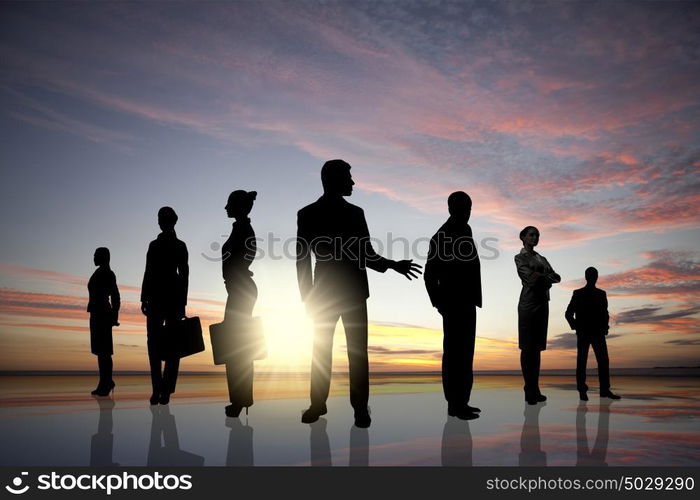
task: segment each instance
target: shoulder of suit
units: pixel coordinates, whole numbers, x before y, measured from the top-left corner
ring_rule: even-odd
[[[318,206],[318,201],[316,201],[298,210],[297,215],[299,217],[303,216],[316,210],[317,210]]]
[[[358,213],[363,214],[364,212],[362,208],[347,201],[348,200],[343,199],[348,209]]]

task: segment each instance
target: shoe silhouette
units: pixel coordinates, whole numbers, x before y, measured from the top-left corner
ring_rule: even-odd
[[[107,396],[114,390],[115,386],[115,382],[112,380],[107,386],[100,388],[99,388],[95,391],[93,391],[93,394],[104,397]]]
[[[479,414],[473,411],[467,406],[463,407],[457,408],[448,408],[448,415],[452,417],[456,417],[461,420],[473,420],[479,418]]]
[[[355,426],[359,428],[366,428],[370,427],[371,423],[370,413],[369,408],[364,408],[366,409],[356,410],[354,416],[355,422]]]
[[[237,418],[240,414],[243,408],[243,406],[231,404],[225,407],[225,413],[227,417]]]
[[[324,405],[321,407],[310,406],[307,410],[302,413],[301,422],[309,424],[317,421],[321,415],[327,414],[327,407]]]

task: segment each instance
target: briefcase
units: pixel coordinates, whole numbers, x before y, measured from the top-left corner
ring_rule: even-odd
[[[187,317],[168,326],[167,341],[169,348],[164,349],[162,357],[163,360],[170,358],[177,357],[182,358],[205,350],[202,334],[201,324],[199,317]]]
[[[267,354],[261,319],[257,317],[246,321],[232,321],[213,324],[209,327],[215,365],[220,365],[236,359],[250,361],[264,359]]]

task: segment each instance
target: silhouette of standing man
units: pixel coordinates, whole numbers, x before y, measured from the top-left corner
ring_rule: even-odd
[[[366,267],[381,272],[390,268],[410,279],[415,277],[421,267],[410,260],[394,261],[378,256],[372,247],[363,209],[344,201],[343,197],[351,195],[354,183],[350,172],[351,166],[342,159],[328,160],[322,167],[321,176],[324,193],[317,201],[301,209],[298,213],[297,254],[297,275],[301,296],[310,315],[314,318],[315,326],[310,396],[311,406],[301,415],[303,424],[318,421],[319,416],[327,413],[326,402],[329,392],[331,373],[333,336],[336,323],[342,317],[347,343],[350,378],[350,399],[354,410],[355,426],[368,428],[371,422],[368,409],[369,383],[367,344],[368,334],[366,301],[369,295]],[[313,275],[311,263],[312,251],[316,261]]]
[[[158,212],[158,223],[162,231],[155,240],[150,243],[147,255],[141,295],[141,310],[147,317],[147,341],[153,391],[149,403],[166,405],[175,389],[179,365],[179,358],[177,354],[169,354],[168,343],[172,343],[172,339],[168,339],[168,328],[184,317],[187,300],[189,270],[188,265],[188,252],[185,243],[177,238],[174,228],[178,218],[172,207],[162,207]],[[161,363],[162,358],[166,357],[164,369]]]
[[[424,275],[425,283],[432,305],[437,308],[443,318],[443,341],[442,378],[444,394],[448,404],[448,415],[467,420],[473,419],[480,409],[468,405],[473,384],[473,362],[476,330],[476,307],[482,307],[480,263],[469,222],[473,200],[466,193],[459,191],[451,194],[448,198],[449,218],[432,238]]]
[[[609,330],[609,318],[607,297],[605,291],[595,287],[598,277],[598,272],[596,268],[588,267],[585,272],[586,286],[574,291],[570,302],[565,313],[566,318],[571,328],[576,331],[577,339],[577,359],[576,376],[577,388],[581,400],[587,401],[586,369],[589,347],[592,346],[597,360],[600,391],[600,396],[620,400],[620,396],[613,394],[610,390],[609,361],[607,346],[605,337]]]

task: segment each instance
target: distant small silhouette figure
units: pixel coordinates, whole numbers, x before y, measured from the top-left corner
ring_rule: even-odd
[[[519,235],[524,247],[515,257],[515,263],[522,285],[518,306],[518,327],[521,368],[524,380],[525,401],[532,405],[547,399],[539,390],[539,376],[541,357],[541,351],[546,350],[549,307],[549,290],[552,284],[561,282],[561,278],[552,268],[548,261],[533,249],[539,242],[540,234],[537,228],[533,226],[526,226]]]
[[[89,466],[113,466],[120,464],[113,462],[113,445],[114,441],[113,430],[113,409],[115,405],[114,399],[110,398],[95,398],[99,407],[99,415],[97,431],[91,438],[90,455]]]
[[[448,199],[449,218],[432,238],[424,275],[425,284],[433,306],[437,308],[443,318],[443,332],[442,380],[445,399],[448,404],[448,415],[467,420],[473,419],[472,414],[481,410],[469,405],[473,382],[473,362],[476,333],[476,307],[482,307],[481,277],[479,257],[468,222],[471,214],[472,200],[466,193],[459,191],[451,194]]]
[[[252,312],[258,293],[256,285],[252,278],[253,273],[248,269],[255,257],[256,249],[255,235],[248,216],[252,208],[257,195],[256,191],[235,190],[230,195],[225,209],[229,218],[235,218],[230,235],[222,247],[222,272],[228,295],[226,305],[224,323],[233,326],[234,333],[242,333],[252,318]],[[243,407],[247,408],[253,405],[253,380],[254,374],[253,359],[250,359],[250,351],[239,345],[234,351],[234,356],[225,364],[229,392],[230,404],[224,409],[228,417],[238,417]]]
[[[310,406],[302,415],[302,423],[311,423],[327,412],[326,403],[329,392],[331,373],[333,336],[336,324],[341,317],[346,335],[350,377],[350,398],[354,411],[355,425],[362,428],[369,427],[371,420],[368,407],[369,378],[367,346],[368,334],[366,301],[369,295],[366,267],[381,272],[390,268],[410,279],[416,277],[421,267],[410,260],[394,261],[379,256],[372,247],[363,209],[344,201],[343,197],[351,195],[354,183],[350,172],[351,166],[343,160],[336,159],[325,162],[321,172],[324,194],[315,202],[298,211],[297,254],[297,276],[302,299],[315,322],[313,357],[311,372]],[[317,261],[312,275],[311,252]]]
[[[589,347],[592,346],[597,360],[600,391],[600,396],[615,399],[621,398],[610,391],[609,360],[606,339],[609,329],[609,318],[607,297],[605,291],[595,286],[598,278],[598,272],[596,268],[590,267],[585,270],[586,286],[574,291],[566,311],[565,316],[571,328],[576,331],[577,339],[577,359],[576,376],[577,388],[581,400],[587,401],[586,369]]]
[[[586,426],[586,414],[588,410],[585,403],[579,403],[576,414],[577,456],[576,466],[581,466],[596,467],[607,466],[606,459],[609,435],[610,406],[613,402],[609,400],[600,400],[598,412],[598,424],[596,438],[593,448],[589,449]]]
[[[162,207],[158,212],[158,223],[162,231],[149,245],[141,293],[141,310],[147,317],[147,342],[152,384],[152,394],[149,400],[152,405],[169,403],[170,396],[175,390],[180,359],[169,347],[173,340],[168,337],[168,329],[184,317],[187,300],[189,270],[188,263],[188,252],[185,243],[178,239],[174,230],[178,217],[172,207]],[[161,362],[165,355],[164,369]]]
[[[534,406],[526,405],[524,412],[524,421],[521,436],[521,451],[519,455],[519,466],[547,466],[547,456],[546,452],[542,450],[539,422],[539,415],[541,410],[547,403],[541,403]]]
[[[112,327],[119,326],[118,317],[120,306],[120,296],[116,281],[116,277],[110,266],[110,253],[108,248],[100,247],[95,250],[94,257],[94,264],[98,267],[88,281],[89,302],[86,311],[90,313],[90,330],[91,352],[98,357],[99,381],[96,389],[91,392],[91,395],[106,396],[116,387],[112,377],[113,364],[112,359],[113,350]]]

